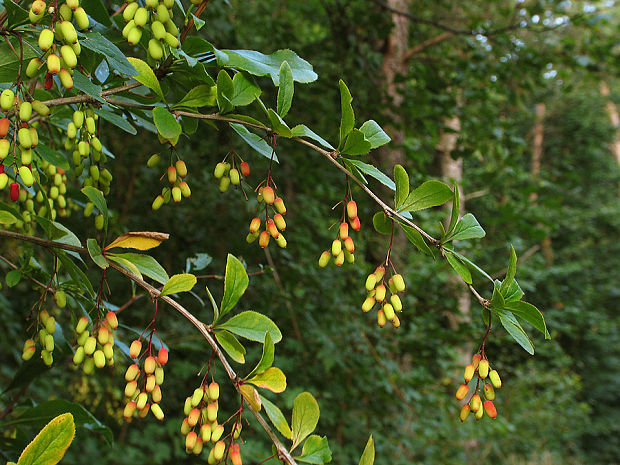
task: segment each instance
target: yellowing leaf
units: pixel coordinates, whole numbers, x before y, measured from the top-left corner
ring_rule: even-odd
[[[103,250],[108,250],[115,247],[128,248],[140,250],[147,250],[159,246],[163,240],[169,239],[169,234],[156,232],[129,232],[118,237]]]
[[[259,387],[268,389],[276,393],[282,393],[286,388],[286,378],[283,372],[278,368],[272,367],[246,381]]]
[[[20,456],[18,461],[18,465],[55,465],[60,461],[73,440],[75,433],[75,426],[73,416],[69,413],[65,413],[53,419],[47,424],[24,450]]]
[[[257,411],[261,411],[261,400],[259,395],[255,388],[247,384],[244,384],[239,387],[239,390],[245,399],[252,408]]]

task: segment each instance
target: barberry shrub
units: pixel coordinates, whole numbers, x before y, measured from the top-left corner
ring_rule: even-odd
[[[502,325],[521,347],[532,354],[535,348],[520,324],[522,319],[549,337],[541,311],[522,299],[524,294],[515,278],[517,258],[512,246],[504,280],[496,280],[458,250],[458,242],[486,236],[474,215],[459,216],[459,188],[432,179],[411,187],[407,171],[397,164],[391,178],[362,157],[391,140],[376,120],[356,121],[350,91],[343,81],[337,83],[341,98],[338,140],[330,142],[304,124],[287,124],[296,87],[318,79],[312,65],[288,49],[266,55],[257,51],[218,49],[198,34],[210,1],[145,0],[120,3],[111,8],[96,0],[81,5],[79,0],[51,1],[36,0],[27,6],[8,1],[0,15],[0,83],[0,208],[1,238],[37,246],[30,259],[20,261],[5,277],[9,287],[27,279],[34,285],[32,310],[27,314],[22,359],[31,364],[39,357],[45,365],[65,369],[68,358],[87,375],[98,376],[117,363],[125,365],[123,418],[135,429],[149,413],[158,421],[167,421],[160,403],[164,395],[164,366],[168,363],[169,347],[159,335],[158,307],[165,303],[198,332],[210,347],[204,359],[195,361],[199,379],[190,382],[185,403],[176,407],[184,418],[179,428],[186,453],[205,456],[209,464],[228,462],[241,465],[244,452],[243,427],[247,414],[253,415],[274,446],[274,456],[286,463],[327,463],[332,459],[327,437],[315,434],[321,409],[311,392],[295,396],[290,421],[265,392],[280,394],[288,388],[286,374],[275,365],[275,346],[283,337],[277,323],[270,318],[268,305],[255,311],[235,310],[250,282],[244,263],[228,254],[220,304],[191,272],[170,275],[148,251],[165,244],[168,234],[149,231],[149,216],[144,216],[144,232],[129,231],[110,241],[107,233],[120,205],[108,205],[108,195],[115,181],[114,155],[106,144],[106,133],[119,130],[134,136],[151,130],[162,144],[158,153],[135,153],[153,173],[150,209],[173,208],[197,188],[233,192],[237,202],[250,202],[252,212],[247,225],[230,225],[230,234],[238,234],[263,248],[304,246],[288,242],[283,233],[295,224],[286,217],[287,208],[304,209],[285,200],[279,186],[279,161],[288,155],[278,147],[279,140],[302,144],[342,172],[344,195],[333,210],[332,241],[318,259],[318,267],[356,265],[354,236],[371,233],[361,225],[371,223],[379,234],[386,236],[386,255],[359,286],[363,319],[372,310],[380,331],[388,322],[396,329],[406,317],[404,270],[397,270],[391,258],[394,235],[401,229],[413,247],[431,259],[444,259],[481,304],[486,333],[455,397],[462,403],[461,421],[469,416],[496,418],[495,391],[502,385],[498,373],[489,366],[485,344],[493,326]],[[153,302],[151,321],[142,329],[129,328],[119,323],[128,307],[117,307],[107,282],[111,272],[120,273]],[[205,120],[228,135],[230,148],[219,155],[214,168],[183,159],[178,147],[214,128],[208,124],[196,131],[198,122]],[[417,212],[451,203],[451,213],[434,236],[415,223]],[[191,291],[210,306],[210,316],[199,318],[178,302],[177,295]],[[379,210],[372,218],[360,218],[354,195],[369,195]],[[74,214],[93,219],[83,236],[70,231],[62,221]],[[237,396],[222,397],[213,372],[224,370]],[[244,368],[247,340],[260,345],[254,369]],[[373,178],[395,194],[392,200],[380,199],[367,180]],[[370,464],[374,461],[374,443],[371,435],[359,463]],[[213,169],[214,185],[203,185],[194,173]],[[276,98],[270,102],[259,85],[267,82],[262,77],[270,77]],[[266,173],[254,168],[261,156],[269,160]],[[91,282],[84,269],[97,270],[98,279]],[[243,152],[233,148],[233,138],[245,143]],[[260,110],[260,117],[246,109],[252,104]],[[265,458],[247,457],[248,464]],[[243,367],[234,370],[231,360]]]

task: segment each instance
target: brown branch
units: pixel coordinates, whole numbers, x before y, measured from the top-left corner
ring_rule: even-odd
[[[21,274],[36,284],[45,289],[54,293],[56,292],[55,289],[48,286],[42,283],[36,279],[24,273]],[[1,260],[14,270],[18,270],[19,268],[18,266],[14,264],[4,257],[0,255],[0,260]]]
[[[434,37],[424,41],[421,43],[416,45],[411,48],[404,54],[402,58],[403,62],[408,62],[411,57],[417,54],[427,48],[440,43],[456,34],[452,33],[454,32],[446,31]]]
[[[95,102],[98,100],[93,97],[86,94],[76,96],[52,99],[42,102],[47,106],[55,106],[76,103],[91,102]],[[116,94],[141,86],[142,84],[136,81],[130,84],[102,91],[100,96],[105,99],[105,96]],[[120,104],[130,106],[130,104],[123,102],[118,102],[115,104]]]
[[[183,28],[180,35],[180,43],[182,44],[185,40],[188,34],[191,30],[195,22],[192,15],[187,24]],[[203,12],[206,8],[210,0],[202,0],[204,1],[200,4],[193,16],[200,17]]]

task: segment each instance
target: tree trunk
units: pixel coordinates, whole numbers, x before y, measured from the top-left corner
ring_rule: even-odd
[[[612,127],[616,130],[616,134],[614,140],[611,145],[610,148],[618,164],[620,164],[620,116],[616,105],[609,97],[610,93],[610,89],[606,82],[601,82],[600,91],[602,96],[608,98],[606,103],[606,111],[610,120]]]

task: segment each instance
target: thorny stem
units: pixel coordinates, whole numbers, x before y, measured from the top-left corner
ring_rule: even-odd
[[[137,276],[108,259],[108,265],[128,278],[147,291],[152,299],[162,299],[196,327],[215,353],[235,388],[241,394],[239,387],[242,381],[233,369],[212,335],[212,328],[199,320],[183,306],[168,296],[162,296],[160,291]],[[7,237],[40,245],[47,248],[53,248],[69,250],[88,256],[88,249],[81,247],[73,246],[4,230],[0,230],[0,237]],[[247,409],[251,411],[276,448],[278,456],[286,463],[290,465],[297,465],[291,455],[261,414],[248,404]]]

